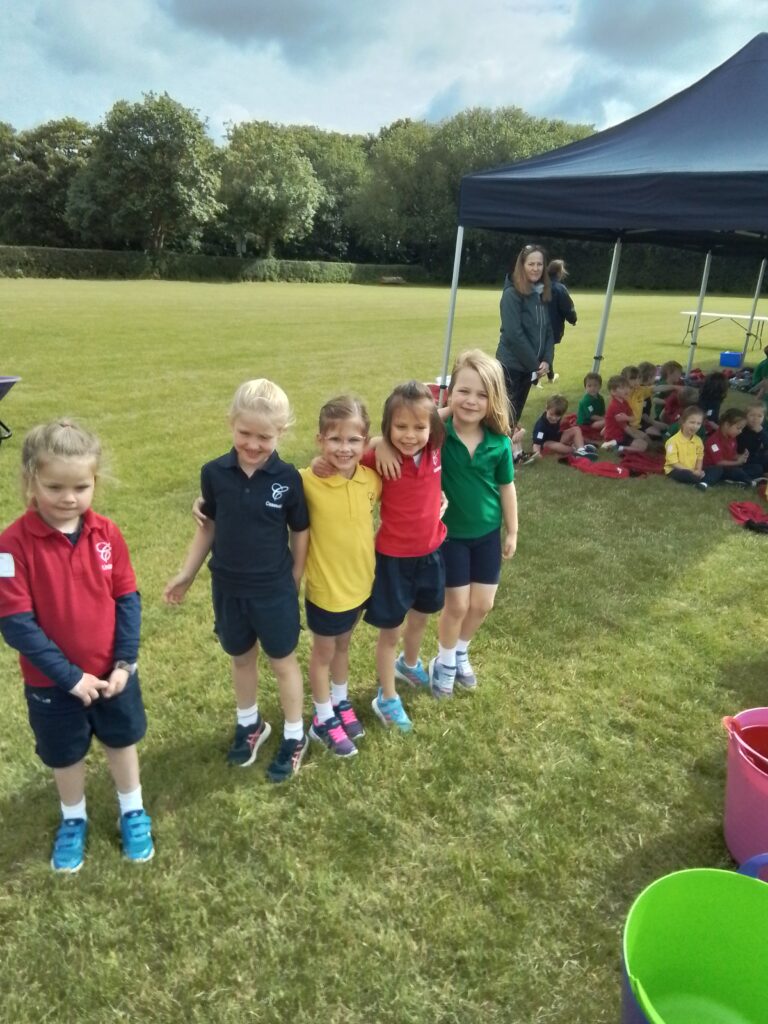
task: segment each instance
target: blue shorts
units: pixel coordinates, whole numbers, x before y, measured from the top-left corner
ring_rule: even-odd
[[[305,605],[307,624],[310,631],[318,636],[331,637],[340,636],[353,630],[368,602],[363,603],[359,606],[348,611],[334,612],[325,610],[305,598]]]
[[[466,586],[472,583],[495,585],[499,583],[502,559],[501,554],[501,530],[497,529],[481,537],[469,539],[446,539],[441,548],[444,558],[446,573],[446,587],[456,588]]]
[[[214,630],[225,652],[233,658],[249,652],[258,641],[268,658],[280,659],[288,656],[297,648],[299,638],[300,624],[298,595],[294,587],[272,595],[268,604],[261,600],[225,592],[213,580],[212,585],[212,597],[215,621]]]
[[[93,735],[105,746],[116,749],[132,746],[144,737],[147,724],[138,675],[134,673],[121,693],[109,699],[99,698],[86,708],[79,698],[57,687],[25,687],[29,722],[36,739],[36,752],[44,764],[51,768],[67,768],[81,761],[89,750]]]
[[[402,623],[408,611],[412,609],[423,614],[431,614],[441,610],[444,603],[445,569],[441,551],[439,549],[425,556],[400,558],[376,553],[376,565],[373,589],[364,618],[367,623],[379,629],[394,629]]]

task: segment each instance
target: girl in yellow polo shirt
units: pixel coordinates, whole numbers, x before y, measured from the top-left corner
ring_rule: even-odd
[[[691,484],[702,490],[706,490],[711,483],[717,482],[721,475],[717,468],[703,469],[704,445],[697,433],[701,428],[705,416],[700,406],[692,405],[683,410],[680,419],[680,430],[666,441],[664,473],[671,479],[681,483]]]
[[[312,634],[309,674],[314,710],[309,737],[324,744],[334,756],[348,758],[357,754],[356,742],[364,736],[364,729],[348,696],[349,643],[371,592],[375,568],[373,511],[381,493],[381,479],[375,471],[359,464],[369,437],[370,419],[363,402],[351,396],[339,396],[326,403],[320,411],[317,441],[327,475],[319,476],[309,468],[300,470],[310,519],[309,544],[305,569],[305,602],[307,625]]]

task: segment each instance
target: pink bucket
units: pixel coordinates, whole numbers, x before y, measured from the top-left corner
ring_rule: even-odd
[[[768,708],[754,708],[723,719],[723,724],[729,735],[724,821],[724,837],[729,850],[736,863],[741,864],[768,850]]]

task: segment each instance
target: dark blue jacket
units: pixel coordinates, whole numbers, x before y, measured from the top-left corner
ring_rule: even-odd
[[[571,297],[565,285],[558,281],[551,279],[552,298],[548,306],[555,344],[560,342],[564,334],[565,321],[573,325],[577,324],[577,314]]]

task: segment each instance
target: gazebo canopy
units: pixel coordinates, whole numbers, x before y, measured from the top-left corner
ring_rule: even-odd
[[[651,109],[616,126],[572,144],[531,159],[465,176],[461,183],[458,225],[596,241],[652,243],[705,250],[768,254],[768,133],[764,130],[768,99],[768,34],[762,33],[700,81]]]

